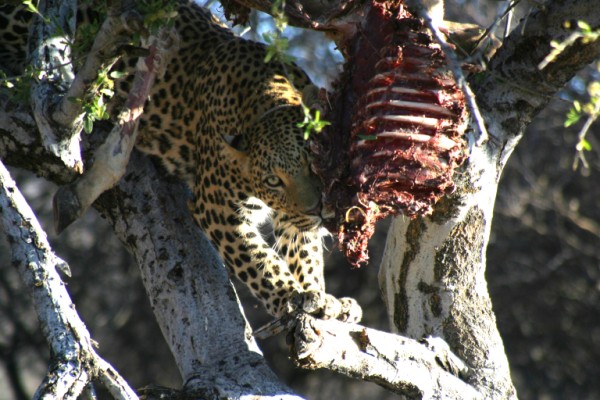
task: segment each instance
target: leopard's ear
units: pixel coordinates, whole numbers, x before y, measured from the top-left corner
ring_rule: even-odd
[[[319,95],[319,89],[316,85],[309,84],[304,87],[302,91],[302,102],[307,106],[310,108],[312,104],[318,101]]]
[[[309,84],[304,87],[302,91],[302,103],[310,109],[313,110],[317,110],[322,114],[320,115],[324,115],[331,109],[328,99],[329,99],[327,91],[312,84]]]
[[[247,152],[248,146],[247,140],[244,134],[240,134],[236,135],[221,135],[225,143],[230,147],[240,152],[245,153]]]
[[[241,165],[247,165],[250,158],[248,154],[247,139],[245,135],[242,134],[238,135],[222,135],[223,142],[224,158],[227,160],[236,160]]]

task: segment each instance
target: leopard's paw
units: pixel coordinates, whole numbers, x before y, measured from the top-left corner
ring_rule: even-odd
[[[357,323],[361,321],[363,313],[361,307],[355,299],[348,297],[344,297],[339,299],[339,301],[342,305],[342,309],[340,314],[336,318],[344,322],[353,323]]]
[[[350,298],[344,298],[338,299],[331,295],[321,291],[306,291],[300,292],[296,291],[292,295],[287,304],[287,313],[291,314],[298,311],[302,311],[323,319],[337,319],[341,321],[352,323],[359,322],[362,317],[362,309],[354,299]]]

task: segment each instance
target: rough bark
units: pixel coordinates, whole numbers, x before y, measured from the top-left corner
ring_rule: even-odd
[[[199,228],[195,225],[187,209],[186,201],[189,195],[183,184],[162,181],[149,160],[136,154],[132,157],[126,174],[117,187],[104,194],[94,205],[114,224],[117,235],[131,250],[138,261],[142,275],[153,309],[182,374],[187,394],[205,398],[299,398],[280,382],[268,367],[252,337],[227,274],[214,250]],[[32,124],[28,130],[21,130],[19,138],[31,145],[14,147],[16,140],[3,131],[0,143],[0,158],[7,156],[7,143],[12,150],[9,158],[15,166],[27,166],[32,171],[59,183],[67,181],[73,175],[65,166],[60,170],[56,158],[41,149]],[[23,114],[0,112],[0,121],[5,122],[24,119]],[[40,162],[33,166],[26,161],[35,156]],[[63,173],[49,173],[56,169]]]
[[[516,396],[509,374],[509,369],[501,339],[497,330],[485,279],[485,255],[492,219],[492,212],[499,179],[504,165],[532,118],[573,75],[600,55],[600,42],[577,43],[542,71],[537,66],[551,50],[550,41],[564,39],[570,32],[563,28],[563,21],[583,19],[596,28],[600,23],[600,17],[594,11],[595,1],[548,1],[525,19],[516,28],[492,60],[487,71],[474,82],[474,91],[492,139],[482,147],[472,147],[469,162],[458,173],[457,192],[439,203],[432,217],[410,220],[398,218],[391,223],[380,273],[380,283],[389,311],[390,323],[396,331],[413,338],[434,335],[446,340],[454,352],[473,369],[467,380],[487,398],[510,398]]]
[[[76,1],[59,1],[50,0],[39,2],[39,13],[34,16],[32,26],[32,31],[29,38],[29,52],[32,66],[36,72],[36,78],[31,90],[31,103],[44,147],[63,160],[65,164],[79,172],[83,172],[83,163],[80,150],[80,134],[82,127],[83,112],[79,109],[72,115],[63,115],[61,123],[57,123],[53,115],[56,110],[65,98],[64,93],[71,84],[74,78],[74,74],[69,43],[73,41],[75,31]]]
[[[381,271],[381,286],[390,310],[390,322],[396,331],[415,339],[432,336],[443,338],[462,362],[458,361],[442,346],[449,362],[445,362],[428,342],[422,343],[399,337],[392,348],[393,340],[357,326],[341,326],[334,321],[301,322],[294,341],[295,350],[303,349],[303,342],[322,343],[322,349],[333,352],[300,352],[299,362],[333,369],[351,376],[371,379],[412,397],[457,398],[465,391],[487,398],[509,398],[515,395],[501,341],[497,331],[485,280],[485,256],[497,183],[503,166],[530,119],[572,75],[600,55],[600,43],[578,43],[542,71],[535,68],[549,50],[549,43],[567,35],[560,25],[566,19],[585,19],[593,26],[600,25],[595,0],[548,1],[515,30],[474,88],[492,139],[484,146],[472,148],[469,163],[458,173],[456,194],[439,202],[432,217],[413,220],[398,219],[393,222]],[[151,303],[179,366],[188,392],[198,397],[298,397],[278,381],[266,365],[252,339],[225,271],[208,242],[191,220],[185,204],[186,192],[180,185],[162,182],[147,159],[135,155],[124,178],[116,188],[104,194],[95,204],[112,222],[119,237],[131,249],[139,263]],[[59,183],[69,182],[75,175],[56,155],[44,149],[31,112],[0,97],[0,157],[9,164],[25,168]],[[435,387],[411,367],[420,363],[424,372],[440,378]],[[346,353],[335,350],[339,343],[328,345],[333,338],[342,338],[347,347]],[[350,356],[346,365],[342,354]]]
[[[186,391],[209,398],[299,398],[281,383],[266,364],[254,340],[226,271],[209,241],[195,224],[187,209],[188,193],[182,183],[163,183],[147,159],[136,155],[130,161],[126,175],[117,187],[103,195],[95,205],[112,223],[118,236],[129,248],[137,260],[155,314],[180,370]]]
[[[44,380],[34,395],[34,399],[76,399],[86,388],[92,379],[100,379],[116,399],[128,400],[138,398],[125,381],[109,364],[96,354],[93,341],[83,322],[78,315],[58,271],[69,274],[69,266],[54,254],[38,221],[6,169],[0,161],[0,214],[3,227],[8,237],[12,253],[12,263],[18,270],[24,285],[28,289],[38,316],[44,336],[50,346],[53,358]]]
[[[464,380],[470,373],[469,368],[460,360],[450,352],[446,344],[433,338],[426,338],[419,341],[353,324],[347,324],[337,321],[325,321],[302,315],[295,329],[295,336],[303,338],[294,342],[295,346],[292,350],[297,365],[310,369],[325,368],[355,378],[374,382],[393,392],[405,395],[411,398],[478,399],[482,398],[481,394]]]
[[[139,118],[142,114],[144,106],[156,77],[163,75],[171,55],[178,46],[178,35],[171,29],[161,28],[156,34],[146,38],[148,55],[139,60],[130,91],[124,105],[116,119],[116,123],[105,141],[94,153],[94,164],[81,178],[70,184],[60,188],[54,198],[55,231],[60,232],[82,215],[101,194],[115,185],[124,174],[132,151],[135,145],[138,132]],[[109,16],[103,25],[92,50],[93,61],[85,65],[83,70],[84,78],[77,77],[69,92],[79,92],[83,90],[81,81],[89,78],[88,70],[99,62],[97,53],[101,52],[97,48],[105,48],[109,46],[109,41],[115,39],[115,35],[122,34],[125,28],[115,21],[133,19],[126,14],[121,18]],[[138,20],[142,18],[137,13],[127,13],[136,15]],[[71,90],[76,86],[78,90]]]

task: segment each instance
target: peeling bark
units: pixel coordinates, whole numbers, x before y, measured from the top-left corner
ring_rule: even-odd
[[[120,111],[114,127],[104,142],[94,153],[95,161],[91,168],[81,178],[70,184],[61,187],[54,197],[54,205],[55,229],[59,233],[81,216],[102,193],[111,188],[119,181],[125,172],[130,156],[137,139],[139,119],[143,112],[144,106],[156,77],[160,77],[164,72],[172,53],[177,49],[179,40],[177,35],[172,29],[161,28],[157,34],[148,38],[148,55],[138,61],[138,66],[135,74],[130,92],[123,107]],[[109,44],[104,41],[115,37],[107,35],[99,35],[103,41],[96,40],[95,47],[105,47]],[[114,26],[113,17],[109,17],[103,26]]]
[[[444,342],[440,342],[436,345],[434,339],[425,339],[420,342],[397,335],[374,330],[358,325],[348,324],[333,320],[324,321],[308,316],[301,316],[294,330],[294,341],[292,345],[293,360],[301,367],[310,369],[325,368],[355,378],[374,382],[393,392],[413,398],[432,399],[436,398],[453,399],[481,399],[481,395],[463,379],[470,374],[469,368],[459,359],[450,352]]]

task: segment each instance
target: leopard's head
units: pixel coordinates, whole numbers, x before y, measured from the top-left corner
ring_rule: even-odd
[[[313,229],[321,224],[321,201],[322,185],[320,180],[311,170],[310,159],[307,142],[304,138],[304,130],[297,125],[303,120],[303,114],[301,106],[286,105],[281,107],[276,107],[258,119],[252,128],[249,137],[251,144],[248,149],[250,160],[251,178],[256,196],[273,209],[284,212],[289,218],[289,222],[302,230]]]

